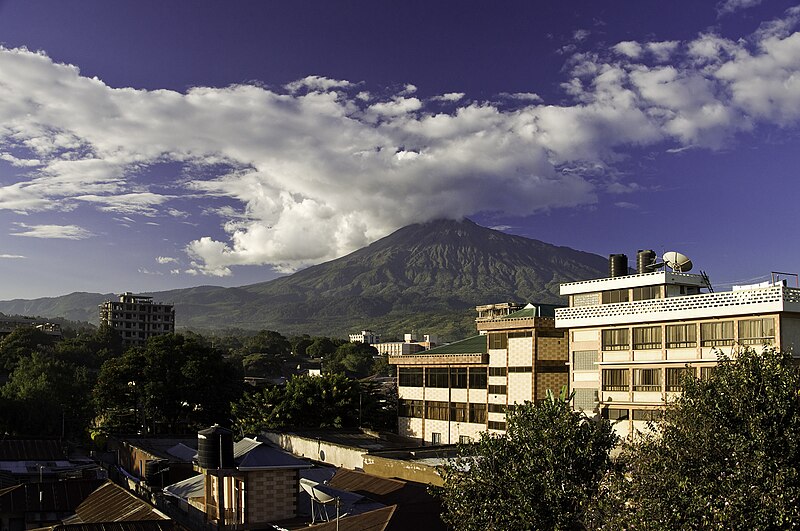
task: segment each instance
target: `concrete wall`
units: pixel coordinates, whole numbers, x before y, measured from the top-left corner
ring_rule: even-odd
[[[363,470],[363,449],[343,446],[313,438],[304,437],[292,434],[284,434],[266,431],[263,435],[269,440],[295,455],[336,466],[356,470]]]

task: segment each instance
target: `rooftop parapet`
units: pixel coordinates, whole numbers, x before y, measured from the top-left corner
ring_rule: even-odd
[[[711,318],[759,313],[800,312],[800,289],[786,287],[779,284],[766,287],[733,291],[681,296],[662,299],[652,299],[637,301],[556,309],[556,328],[564,328],[616,325],[675,320]],[[698,276],[681,273],[665,273],[669,275]],[[666,274],[661,272],[635,276]]]
[[[560,284],[560,292],[561,296],[603,291],[607,290],[632,288],[656,285],[688,285],[700,287],[705,287],[705,281],[702,275],[669,271],[658,271],[654,272],[596,279]]]

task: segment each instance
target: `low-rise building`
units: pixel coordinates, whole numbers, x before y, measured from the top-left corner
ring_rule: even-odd
[[[506,428],[505,411],[516,404],[544,399],[548,390],[558,393],[568,381],[568,343],[565,332],[555,328],[554,305],[528,305],[520,309],[518,305],[503,304],[479,306],[476,324],[479,335],[454,343],[411,355],[389,355],[389,363],[397,367],[398,389],[398,429],[400,435],[435,444],[451,444],[476,438],[483,431],[503,432]]]
[[[175,332],[175,313],[173,304],[153,303],[153,297],[134,294],[127,292],[120,295],[118,301],[107,301],[99,306],[100,323],[107,325],[119,333],[124,347],[142,345],[151,337]]]
[[[370,330],[363,330],[359,333],[349,334],[349,341],[352,343],[362,343],[372,345],[380,342],[380,336],[374,332]]]
[[[569,307],[556,310],[556,327],[569,332],[570,385],[574,395],[574,408],[591,414],[599,414],[615,422],[615,430],[623,437],[645,429],[648,420],[681,390],[685,374],[706,377],[717,363],[719,352],[731,356],[744,347],[759,349],[766,345],[783,349],[800,347],[800,289],[786,286],[784,280],[751,286],[739,286],[727,292],[713,292],[707,276],[680,271],[680,263],[672,272],[663,264],[652,265],[653,251],[639,251],[648,254],[648,259],[639,258],[638,274],[628,274],[627,257],[622,268],[612,263],[625,255],[613,255],[610,259],[610,276],[606,278],[561,284],[561,294],[569,298]]]

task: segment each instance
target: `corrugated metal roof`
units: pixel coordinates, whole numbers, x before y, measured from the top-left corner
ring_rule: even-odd
[[[15,513],[33,511],[56,512],[75,512],[76,508],[96,489],[103,484],[103,480],[92,479],[88,480],[78,479],[64,481],[22,484],[0,490],[0,513]]]
[[[200,474],[168,486],[164,488],[165,491],[172,495],[185,500],[195,497],[203,496],[205,491],[204,488],[204,484],[205,480],[203,475]]]
[[[5,439],[0,442],[0,461],[18,461],[29,460],[51,461],[64,460],[66,456],[61,447],[60,443],[55,440],[14,440]]]
[[[83,523],[92,523],[149,520],[168,519],[165,515],[146,502],[138,498],[121,487],[107,480],[106,482],[89,495],[76,509],[77,516]]]
[[[387,527],[393,516],[396,506],[391,506],[356,515],[340,518],[338,522],[332,521],[321,524],[309,526],[306,529],[317,531],[331,531],[335,530],[344,531],[384,531]]]
[[[488,352],[488,344],[486,335],[478,335],[469,338],[421,352],[416,354],[432,355],[435,354],[484,354]]]
[[[170,520],[145,520],[143,521],[105,522],[89,523],[60,524],[47,528],[43,528],[51,531],[172,531],[175,527],[174,522]]]
[[[374,495],[385,496],[402,489],[406,485],[406,481],[384,478],[342,468],[340,468],[335,475],[328,483],[331,486],[340,489],[353,492],[363,493],[374,496]]]

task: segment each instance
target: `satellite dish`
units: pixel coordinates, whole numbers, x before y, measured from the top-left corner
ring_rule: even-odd
[[[665,264],[673,269],[673,271],[682,272],[687,272],[691,270],[693,264],[688,257],[678,252],[671,251],[665,253],[662,257]]]
[[[326,504],[336,499],[318,488],[319,483],[313,481],[305,478],[300,478],[300,487],[315,501]]]

